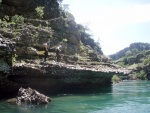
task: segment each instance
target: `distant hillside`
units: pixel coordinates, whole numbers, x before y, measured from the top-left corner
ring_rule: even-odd
[[[118,52],[114,54],[110,55],[110,58],[114,59],[112,60],[117,60],[125,56],[130,56],[135,55],[142,51],[146,50],[150,50],[150,44],[149,43],[145,43],[137,42],[139,43],[134,43],[130,44],[130,46],[125,48],[122,50],[121,50]]]
[[[148,43],[142,43],[138,42],[140,43],[134,43],[130,44],[130,46],[116,53],[117,54],[110,55],[110,59],[111,58],[118,64],[122,66],[127,67],[130,69],[134,69],[135,70],[135,74],[132,76],[134,76],[133,78],[145,79],[150,76],[150,67],[149,69],[150,65],[150,44]]]

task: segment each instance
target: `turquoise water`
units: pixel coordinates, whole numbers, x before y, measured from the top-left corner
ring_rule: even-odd
[[[53,101],[49,104],[48,105],[32,106],[21,105],[19,106],[11,104],[6,103],[5,101],[1,101],[0,104],[0,113],[150,113],[150,81],[123,81],[123,82],[116,84],[115,84],[110,88],[105,89],[101,90],[96,93],[90,92],[87,94],[81,93],[83,94],[65,94],[54,96],[52,97]]]

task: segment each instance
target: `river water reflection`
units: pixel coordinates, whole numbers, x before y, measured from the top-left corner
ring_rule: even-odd
[[[91,92],[90,89],[88,94],[83,93],[73,94],[63,94],[55,96],[52,97],[53,101],[49,104],[48,105],[36,106],[28,106],[24,105],[18,106],[11,104],[6,103],[5,101],[1,101],[0,104],[0,113],[150,113],[150,81],[123,81],[123,82],[116,84],[114,84],[111,88],[107,88],[100,90],[97,92]]]

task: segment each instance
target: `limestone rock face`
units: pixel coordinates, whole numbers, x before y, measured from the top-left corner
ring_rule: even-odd
[[[42,94],[35,90],[30,88],[24,89],[25,88],[20,88],[18,92],[18,95],[16,99],[16,103],[19,104],[23,103],[28,104],[33,104],[37,105],[42,104],[47,104],[52,100],[50,98]]]

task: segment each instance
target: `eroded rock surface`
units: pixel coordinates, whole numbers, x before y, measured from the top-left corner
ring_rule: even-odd
[[[37,105],[42,104],[47,104],[52,100],[50,98],[42,94],[35,90],[30,88],[24,89],[25,88],[20,88],[18,92],[18,95],[16,99],[16,103],[19,104],[23,103],[28,104],[33,104]]]
[[[13,81],[20,84],[25,85],[22,87],[30,87],[35,89],[45,94],[50,94],[67,93],[74,90],[94,89],[104,87],[110,87],[112,83],[111,80],[112,76],[115,74],[123,75],[127,76],[129,72],[129,70],[122,69],[118,67],[105,65],[94,65],[96,66],[90,65],[69,65],[61,63],[57,64],[44,63],[44,62],[40,64],[34,64],[28,63],[24,64],[18,63],[20,64],[15,64],[13,68],[13,75],[11,76],[9,76],[9,80]]]

